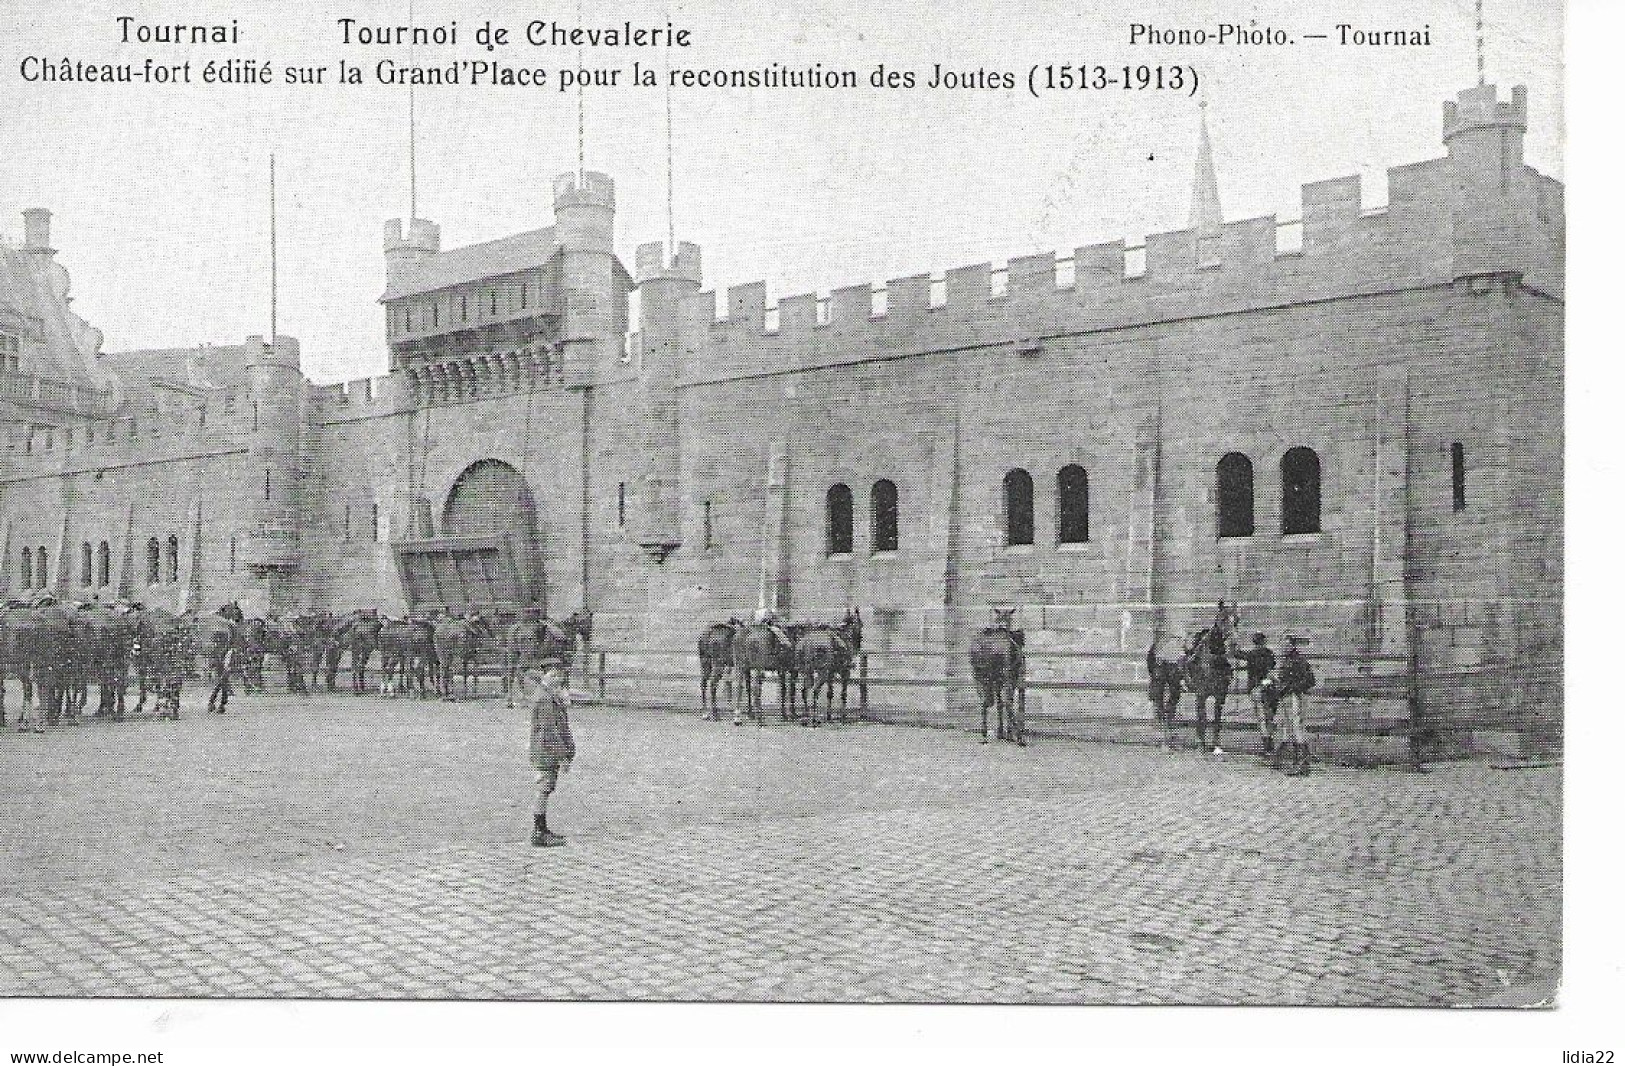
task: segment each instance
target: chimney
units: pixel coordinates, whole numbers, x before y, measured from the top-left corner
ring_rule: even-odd
[[[51,213],[47,208],[29,208],[23,212],[25,236],[25,249],[50,255],[55,251],[50,245],[50,227]]]

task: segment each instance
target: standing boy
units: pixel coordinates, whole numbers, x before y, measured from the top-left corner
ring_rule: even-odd
[[[1316,686],[1316,678],[1308,661],[1301,653],[1301,646],[1308,643],[1307,637],[1287,636],[1288,645],[1280,663],[1278,677],[1286,740],[1291,746],[1292,766],[1284,772],[1291,776],[1306,776],[1310,771],[1309,741],[1306,726],[1309,692]]]
[[[519,698],[530,712],[530,731],[529,754],[535,773],[535,801],[531,845],[539,847],[557,847],[565,844],[565,838],[550,831],[547,824],[548,799],[556,787],[560,773],[567,773],[576,752],[568,718],[570,700],[562,660],[551,657],[521,669],[518,680]]]
[[[1252,640],[1252,647],[1238,653],[1246,669],[1246,692],[1252,704],[1261,735],[1264,755],[1267,760],[1272,756],[1275,746],[1275,719],[1276,707],[1268,688],[1262,686],[1265,680],[1275,668],[1276,658],[1272,650],[1267,646],[1265,633],[1254,633]]]

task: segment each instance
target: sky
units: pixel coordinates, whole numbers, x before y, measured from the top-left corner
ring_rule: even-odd
[[[1385,168],[1441,155],[1440,103],[1476,80],[1472,0],[1259,0],[1242,5],[1146,0],[1021,4],[806,0],[766,17],[724,2],[432,0],[343,0],[271,5],[244,0],[0,0],[0,236],[20,241],[23,208],[53,210],[53,243],[73,278],[74,309],[106,334],[105,351],[234,342],[269,331],[268,156],[277,155],[280,332],[300,339],[306,374],[322,382],[382,373],[387,366],[381,314],[383,221],[408,214],[407,91],[395,86],[204,86],[200,67],[210,58],[269,60],[274,68],[354,64],[370,73],[379,59],[435,64],[487,58],[521,68],[575,66],[576,51],[523,44],[530,19],[595,26],[675,23],[693,35],[668,61],[681,68],[796,66],[929,72],[933,66],[1014,72],[1021,89],[999,90],[673,90],[671,215],[678,238],[702,245],[707,288],[766,280],[770,299],[1184,227],[1188,213],[1201,98],[1206,100],[1224,216],[1297,218],[1301,183],[1360,173],[1368,207],[1386,202]],[[418,214],[440,224],[447,248],[551,224],[551,178],[577,165],[577,99],[573,91],[462,86],[418,91]],[[622,86],[585,93],[585,164],[617,180],[617,252],[630,265],[635,245],[667,234],[666,91]],[[1485,62],[1489,81],[1530,88],[1526,160],[1544,172],[1562,177],[1562,5],[1538,0],[1485,0]],[[1431,47],[1375,48],[1302,40],[1289,47],[1129,45],[1129,25],[1212,28],[1234,17],[1299,35],[1338,32],[1339,22],[1370,30],[1429,28]],[[1112,90],[1027,94],[1026,77],[1035,64],[1195,66],[1201,94]],[[20,67],[28,55],[105,62],[193,62],[193,85],[112,87],[24,82]],[[238,21],[242,41],[233,47],[121,44],[119,14],[147,23]],[[458,25],[458,45],[412,49],[341,44],[339,18],[365,25]],[[663,73],[669,56],[659,49],[586,49],[587,66],[629,69],[634,60]],[[473,34],[487,19],[520,41],[488,52]]]

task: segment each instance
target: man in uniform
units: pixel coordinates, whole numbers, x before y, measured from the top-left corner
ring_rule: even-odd
[[[1256,716],[1262,740],[1263,753],[1266,760],[1270,759],[1275,749],[1275,724],[1276,704],[1264,682],[1275,668],[1276,658],[1272,650],[1267,646],[1265,633],[1254,633],[1252,646],[1240,652],[1239,656],[1246,670],[1246,691]]]
[[[547,801],[556,787],[559,774],[568,772],[575,754],[575,747],[568,719],[570,699],[565,680],[565,663],[555,656],[521,668],[518,679],[518,697],[530,714],[529,756],[535,772],[535,799],[531,845],[539,847],[556,847],[565,844],[565,838],[551,832],[547,824]]]
[[[1306,726],[1309,693],[1317,683],[1312,667],[1299,649],[1309,641],[1303,636],[1287,636],[1288,645],[1279,665],[1277,678],[1284,721],[1285,740],[1291,747],[1292,764],[1285,772],[1291,776],[1307,776],[1310,771],[1309,741]]]

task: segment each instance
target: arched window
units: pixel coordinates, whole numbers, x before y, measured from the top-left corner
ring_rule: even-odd
[[[159,541],[155,538],[150,538],[146,546],[146,579],[148,585],[158,585],[161,580],[161,550]]]
[[[87,587],[91,585],[93,577],[93,552],[92,545],[88,542],[83,542],[81,546],[81,560],[80,573],[81,585]]]
[[[1255,533],[1253,467],[1250,459],[1242,453],[1233,452],[1222,456],[1217,465],[1218,537],[1250,537]]]
[[[1466,510],[1466,473],[1464,447],[1462,443],[1456,442],[1451,445],[1452,494],[1452,508],[1454,512],[1462,512]]]
[[[1008,471],[1003,480],[1003,497],[1005,544],[1009,546],[1032,545],[1034,540],[1033,482],[1030,474],[1023,469],[1018,468]]]
[[[871,552],[895,552],[899,549],[898,502],[898,491],[895,483],[888,479],[881,479],[874,483],[871,490]]]
[[[164,560],[165,582],[170,583],[178,582],[179,551],[179,542],[177,536],[171,535],[166,542],[164,550]]]
[[[371,532],[373,541],[377,543],[380,539],[380,511],[379,504],[375,502],[371,506]]]
[[[30,589],[34,586],[33,569],[33,559],[31,549],[24,547],[20,554],[20,584],[23,589]]]
[[[1075,544],[1086,543],[1089,538],[1089,489],[1087,472],[1081,465],[1069,464],[1059,471],[1057,477],[1057,511],[1056,516],[1057,544]]]
[[[1295,447],[1286,452],[1281,461],[1282,491],[1282,534],[1321,533],[1321,471],[1319,458],[1311,448]]]
[[[46,550],[44,546],[38,546],[35,553],[36,558],[35,567],[36,587],[40,589],[48,588],[48,570]]]
[[[97,586],[106,587],[111,583],[110,562],[110,547],[108,542],[104,540],[97,545]]]
[[[826,496],[826,554],[834,555],[851,553],[853,545],[853,500],[850,488],[842,483],[837,483],[828,490]]]

